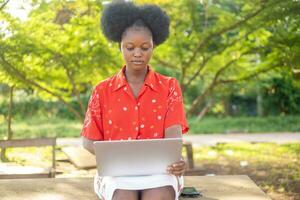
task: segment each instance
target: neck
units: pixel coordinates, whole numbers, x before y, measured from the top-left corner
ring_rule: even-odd
[[[137,71],[135,70],[131,70],[127,68],[127,67],[126,65],[125,71],[125,75],[128,83],[139,84],[139,83],[143,83],[145,79],[146,75],[148,71],[148,67],[146,67],[142,70]]]

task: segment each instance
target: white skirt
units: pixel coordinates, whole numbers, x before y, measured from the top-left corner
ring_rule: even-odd
[[[162,175],[137,176],[123,177],[101,177],[96,174],[94,181],[94,190],[101,200],[111,200],[116,189],[131,190],[142,190],[166,186],[173,186],[175,193],[175,200],[178,200],[180,193],[183,188],[183,176],[178,177],[174,175],[170,175],[166,174]]]

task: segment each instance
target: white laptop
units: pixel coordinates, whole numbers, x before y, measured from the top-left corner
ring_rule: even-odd
[[[166,174],[167,166],[175,162],[180,161],[181,157],[182,143],[182,138],[165,138],[163,139],[157,139],[135,140],[111,141],[95,141],[94,144],[98,173],[101,176],[134,176],[143,175],[162,174]]]

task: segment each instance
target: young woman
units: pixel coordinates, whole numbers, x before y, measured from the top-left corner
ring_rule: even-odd
[[[93,141],[98,140],[130,140],[177,137],[181,138],[183,133],[188,132],[188,127],[185,115],[181,90],[177,80],[175,78],[164,76],[154,71],[148,64],[152,56],[154,48],[164,42],[167,38],[169,34],[169,17],[158,6],[152,5],[148,5],[138,6],[132,3],[126,2],[116,2],[108,5],[104,10],[101,20],[102,30],[105,36],[110,40],[119,43],[120,49],[124,59],[125,64],[117,74],[99,83],[94,89],[89,102],[83,129],[81,134],[83,137],[83,144],[86,149],[93,153]],[[94,186],[96,194],[102,199],[108,200],[113,199],[121,199],[134,200],[141,199],[145,200],[166,199],[177,199],[183,186],[183,175],[186,165],[184,161],[180,161],[170,165],[166,170],[169,174],[163,175],[142,176],[136,177],[103,177],[95,176]]]

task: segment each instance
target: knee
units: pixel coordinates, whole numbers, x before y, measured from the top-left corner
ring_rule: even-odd
[[[172,186],[166,186],[162,187],[156,188],[151,189],[143,190],[141,194],[141,200],[174,200],[175,198],[175,192]]]
[[[119,189],[115,190],[113,195],[112,200],[138,200],[138,191],[132,190],[122,190]]]

